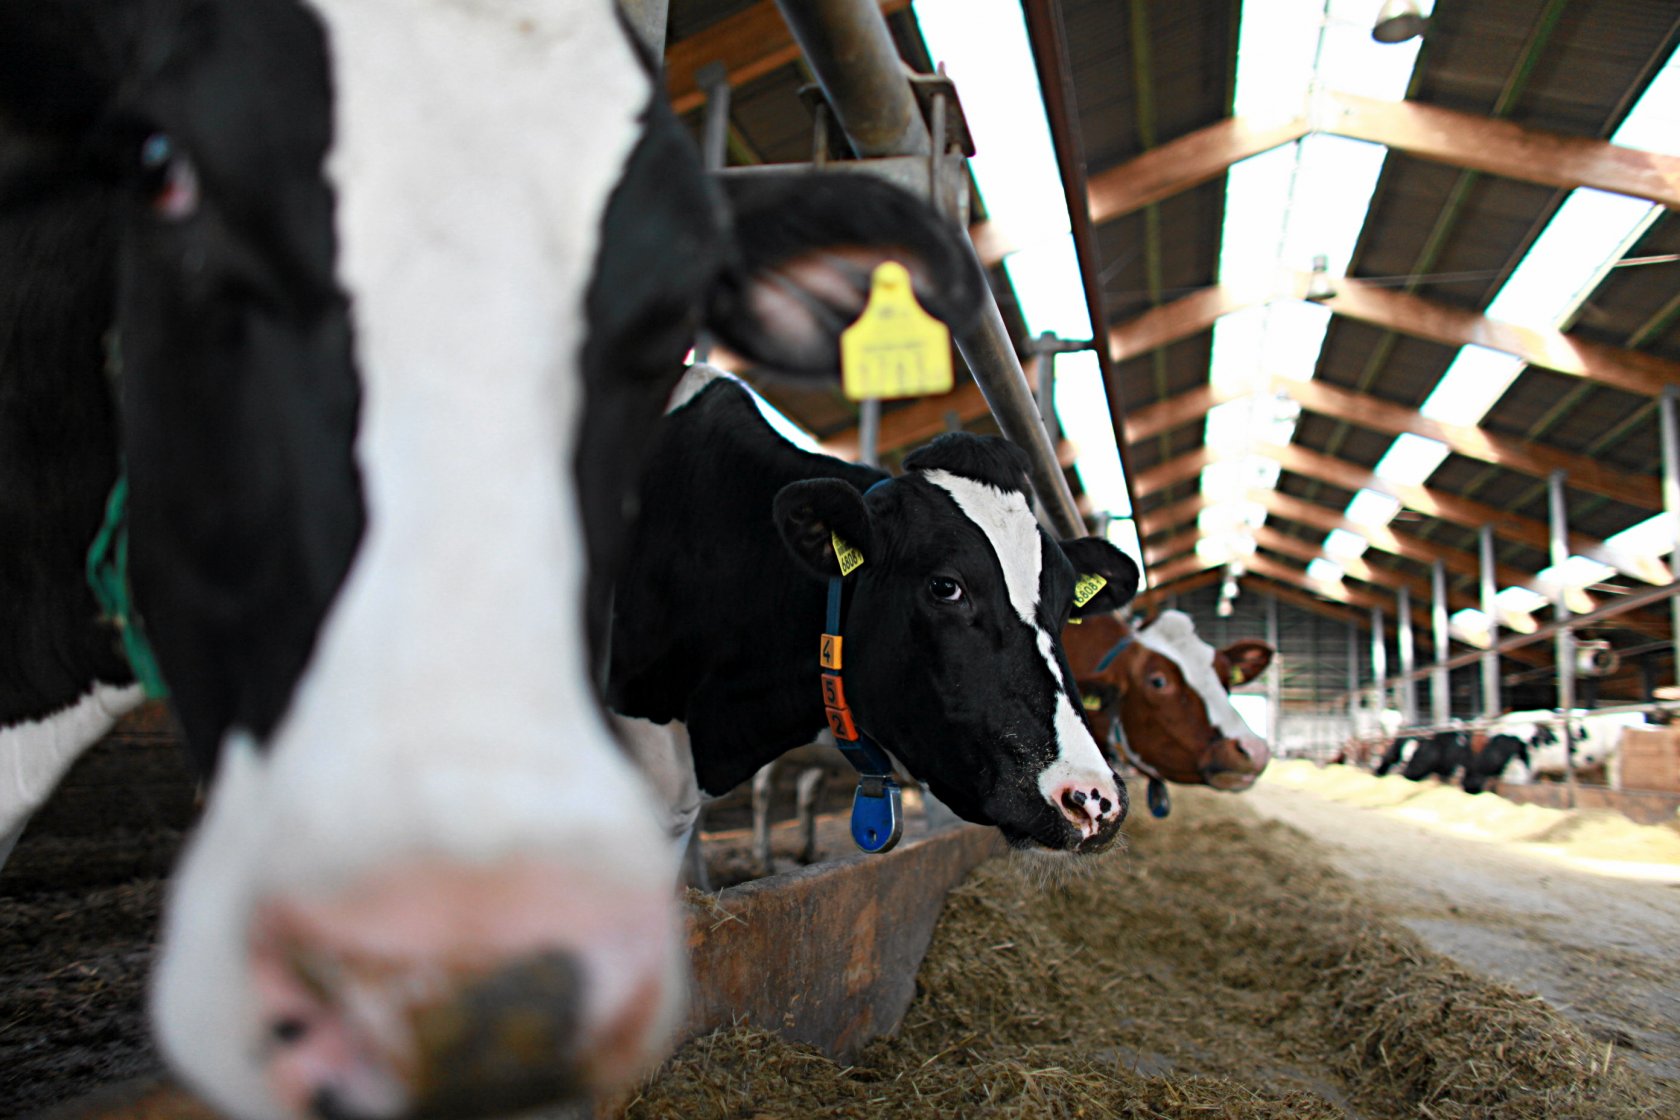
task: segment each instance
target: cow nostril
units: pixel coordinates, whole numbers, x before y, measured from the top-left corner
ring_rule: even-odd
[[[1101,812],[1105,815],[1112,811],[1113,803],[1107,798],[1102,798],[1100,801]]]
[[[1075,790],[1068,794],[1074,806],[1082,807],[1086,802],[1088,798],[1084,791]]]

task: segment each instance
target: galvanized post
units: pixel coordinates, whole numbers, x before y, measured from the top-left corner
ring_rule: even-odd
[[[1489,646],[1482,658],[1482,717],[1492,720],[1502,712],[1499,671],[1499,656],[1495,648],[1500,637],[1496,611],[1495,551],[1492,526],[1483,525],[1480,530],[1480,592],[1481,608],[1488,622]]]
[[[1267,674],[1268,718],[1267,738],[1273,749],[1281,751],[1281,730],[1282,722],[1281,699],[1281,683],[1284,659],[1282,655],[1279,633],[1278,606],[1276,598],[1267,596],[1266,639],[1274,652],[1274,663]]]
[[[1372,672],[1377,702],[1377,717],[1380,725],[1382,714],[1387,708],[1389,700],[1387,689],[1387,658],[1384,615],[1380,608],[1373,607],[1371,611],[1371,638]]]
[[[859,444],[859,462],[871,466],[879,466],[879,435],[882,411],[882,401],[878,398],[867,398],[860,401],[858,422]]]
[[[723,168],[727,160],[727,136],[731,91],[726,70],[722,64],[714,61],[701,66],[695,73],[696,82],[705,95],[703,130],[701,149],[703,166],[709,171],[715,172]],[[713,343],[708,332],[701,332],[694,345],[694,361],[704,363],[709,360]]]
[[[1670,385],[1665,388],[1660,401],[1661,442],[1663,465],[1663,488],[1664,508],[1675,547],[1670,556],[1670,569],[1674,579],[1680,580],[1680,402],[1680,387]],[[1672,637],[1676,682],[1680,684],[1680,597],[1671,598]]]
[[[1564,584],[1560,577],[1553,587],[1553,617],[1560,625],[1556,635],[1557,702],[1562,725],[1560,739],[1565,749],[1565,766],[1568,806],[1572,808],[1576,805],[1576,782],[1573,763],[1574,756],[1572,722],[1575,687],[1574,635],[1568,623],[1571,616]],[[1560,572],[1569,556],[1565,472],[1553,471],[1548,480],[1550,524],[1550,559],[1554,570]]]
[[[1431,675],[1431,702],[1432,722],[1438,728],[1444,728],[1451,720],[1450,675],[1445,665],[1450,653],[1449,617],[1444,566],[1443,561],[1437,560],[1432,564],[1432,630],[1435,647],[1434,654],[1435,666]]]
[[[1350,621],[1347,625],[1347,663],[1348,723],[1348,738],[1352,739],[1359,734],[1359,700],[1360,696],[1359,651],[1358,633],[1356,625]]]
[[[1415,656],[1413,626],[1409,587],[1401,587],[1398,592],[1397,617],[1396,628],[1401,677],[1401,706],[1403,725],[1409,729],[1417,724],[1417,706],[1416,681],[1412,674],[1415,670]]]

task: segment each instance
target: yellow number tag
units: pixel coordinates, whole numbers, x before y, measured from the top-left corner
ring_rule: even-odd
[[[1075,585],[1073,600],[1076,607],[1082,607],[1090,601],[1108,582],[1105,577],[1095,574],[1083,574]]]
[[[1081,698],[1083,710],[1090,711],[1100,711],[1103,706],[1103,701],[1101,697],[1093,694],[1082,694]]]
[[[874,269],[869,302],[856,322],[840,335],[844,394],[851,400],[934,395],[951,392],[953,382],[949,329],[922,309],[915,299],[908,271],[898,262],[886,261]]]
[[[832,544],[840,567],[842,576],[847,576],[865,562],[863,554],[857,549],[846,542],[835,533],[831,533]]]

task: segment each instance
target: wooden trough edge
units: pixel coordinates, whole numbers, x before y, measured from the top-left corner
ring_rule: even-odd
[[[914,995],[917,974],[948,894],[979,863],[1006,850],[996,829],[961,824],[912,841],[884,855],[859,854],[753,881],[712,894],[690,891],[688,921],[692,982],[684,1040],[736,1025],[752,1025],[814,1047],[835,1060],[848,1061],[868,1042],[897,1030]]]

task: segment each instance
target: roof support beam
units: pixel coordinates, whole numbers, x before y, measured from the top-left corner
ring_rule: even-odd
[[[801,54],[774,0],[763,0],[720,21],[695,34],[669,44],[664,56],[667,96],[678,115],[689,112],[704,103],[705,96],[695,77],[700,68],[710,62],[720,62],[726,69],[730,86],[739,86],[799,59]],[[884,15],[909,7],[910,0],[878,0]]]
[[[1133,612],[1137,613],[1153,606],[1157,606],[1171,596],[1186,594],[1220,581],[1223,577],[1223,572],[1217,568],[1183,576],[1169,583],[1153,584],[1135,597],[1131,605]]]
[[[1136,522],[1140,538],[1144,538],[1194,520],[1199,512],[1210,503],[1204,494],[1197,493],[1152,511],[1137,515]]]

